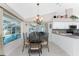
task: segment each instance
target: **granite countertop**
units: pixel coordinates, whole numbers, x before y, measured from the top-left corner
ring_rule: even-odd
[[[64,36],[72,38],[79,39],[79,36],[73,35],[62,35]]]
[[[79,39],[79,36],[69,33],[63,33],[59,31],[54,32],[56,31],[52,32],[53,33],[59,35],[68,37],[72,38]]]

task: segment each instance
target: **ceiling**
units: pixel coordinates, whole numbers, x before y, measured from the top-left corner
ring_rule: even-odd
[[[38,8],[36,4],[37,3],[8,3],[7,5],[9,6],[17,12],[22,16],[25,18],[27,18],[35,16],[38,12],[38,10],[37,12]],[[56,11],[56,8],[60,7],[55,5],[58,5],[54,3],[41,3],[39,7],[39,14],[42,15]],[[60,4],[59,3],[59,5],[60,5]]]
[[[79,14],[78,10],[79,8],[79,4],[75,3],[77,4],[73,3],[75,4],[71,3],[40,3],[39,10],[39,14],[42,15],[43,15],[55,12],[61,12],[59,13],[66,11],[64,10],[68,8],[72,8],[76,11],[75,12]],[[38,8],[36,4],[37,3],[7,3],[7,5],[17,12],[19,14],[26,19],[32,17],[34,17],[37,13],[38,15],[38,10],[37,12]],[[76,10],[77,8],[77,12]]]

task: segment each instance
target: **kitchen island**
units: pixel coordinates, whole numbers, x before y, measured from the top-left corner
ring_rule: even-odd
[[[57,45],[63,49],[65,51],[71,56],[79,56],[79,36],[71,35],[73,34],[63,33],[57,33],[53,32],[52,35],[52,41]]]

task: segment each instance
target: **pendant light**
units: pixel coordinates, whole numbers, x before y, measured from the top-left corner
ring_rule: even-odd
[[[38,3],[36,4],[38,9],[37,11],[38,13],[36,16],[34,21],[38,24],[40,24],[42,22],[43,16],[42,18],[39,14],[39,5],[41,4]]]

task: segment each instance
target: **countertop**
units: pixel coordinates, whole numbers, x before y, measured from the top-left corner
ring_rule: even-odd
[[[52,30],[53,35],[54,34],[55,34],[68,37],[72,38],[79,39],[79,36],[77,35],[72,34],[70,33],[63,33],[59,31],[54,32],[56,31],[53,32]]]

